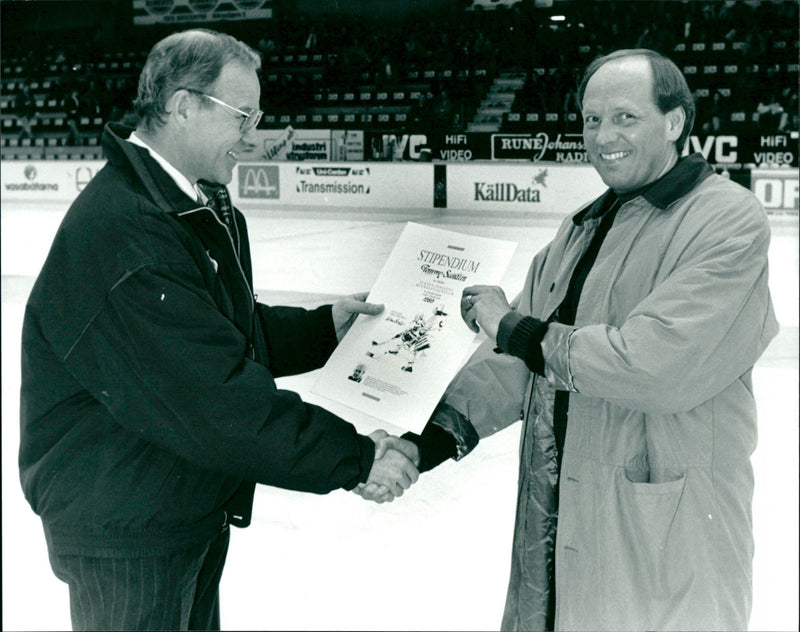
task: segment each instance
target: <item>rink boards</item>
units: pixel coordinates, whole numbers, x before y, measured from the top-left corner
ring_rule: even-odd
[[[469,163],[396,163],[346,162],[336,163],[305,161],[301,162],[246,162],[236,165],[229,188],[235,203],[266,208],[317,207],[322,206],[373,209],[431,210],[444,213],[448,208],[469,213],[497,212],[528,217],[539,215],[565,216],[604,191],[605,186],[592,166],[583,164],[473,162]],[[3,161],[0,167],[0,201],[71,202],[105,163],[101,160],[79,161]],[[750,186],[770,214],[790,214],[798,212],[798,168],[764,169],[751,169]]]

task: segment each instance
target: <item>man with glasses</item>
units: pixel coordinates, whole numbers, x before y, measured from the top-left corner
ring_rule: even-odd
[[[42,519],[53,572],[69,585],[72,624],[75,629],[220,629],[218,588],[227,552],[230,525],[248,526],[256,482],[318,494],[375,481],[398,496],[417,479],[417,447],[381,432],[360,436],[351,424],[276,387],[275,378],[320,368],[358,313],[375,314],[383,309],[355,295],[314,310],[260,305],[253,295],[250,250],[244,216],[231,205],[227,190],[239,153],[251,147],[252,134],[260,118],[259,55],[230,36],[201,29],[171,35],[154,46],[142,71],[136,103],[139,124],[135,130],[110,123],[102,141],[108,161],[68,210],[28,301],[23,327],[22,354],[20,477],[27,500]]]
[[[199,95],[238,114],[242,119],[240,123],[240,133],[244,138],[251,129],[255,129],[264,114],[261,110],[251,108],[241,109],[234,107],[215,97],[200,91],[194,90],[190,88],[182,88],[188,91]]]

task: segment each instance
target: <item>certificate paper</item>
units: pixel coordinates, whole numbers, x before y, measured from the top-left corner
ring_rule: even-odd
[[[422,430],[446,388],[465,359],[475,335],[461,319],[460,304],[463,288],[478,284],[498,285],[516,248],[516,243],[469,235],[408,223],[382,270],[367,300],[385,305],[385,311],[376,316],[359,315],[322,370],[312,392],[401,428],[417,432]]]

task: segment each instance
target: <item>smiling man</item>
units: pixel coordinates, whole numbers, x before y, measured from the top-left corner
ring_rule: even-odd
[[[462,316],[475,331],[481,329],[489,336],[450,385],[434,415],[419,437],[408,435],[421,447],[421,472],[449,457],[462,458],[479,440],[522,418],[518,503],[503,630],[746,630],[752,595],[752,456],[757,436],[751,369],[777,331],[768,285],[769,219],[750,191],[718,175],[699,154],[679,159],[694,119],[694,103],[685,79],[673,62],[650,50],[621,50],[596,60],[587,69],[579,89],[587,154],[609,190],[565,220],[550,244],[534,257],[523,291],[511,306],[499,287],[481,286],[464,289]],[[379,492],[367,485],[363,495]]]
[[[620,57],[599,65],[580,89],[584,127],[584,140],[590,161],[608,186],[618,195],[628,195],[633,191],[650,184],[670,170],[678,160],[678,141],[681,149],[693,122],[694,109],[691,105],[691,94],[678,91],[671,93],[667,87],[656,89],[651,57],[641,55]],[[665,82],[664,73],[659,73],[660,81]],[[656,101],[655,94],[662,94],[660,101]]]
[[[203,30],[174,33],[154,46],[142,70],[136,107],[140,121],[136,130],[112,124],[106,128],[102,144],[108,161],[68,210],[29,298],[23,324],[22,357],[20,475],[26,498],[42,520],[53,572],[69,585],[72,624],[75,629],[126,630],[220,629],[218,589],[229,542],[229,525],[249,525],[256,482],[316,494],[375,481],[397,497],[417,479],[417,449],[410,443],[378,433],[370,437],[359,435],[351,424],[276,387],[275,378],[321,368],[357,313],[375,314],[383,309],[354,295],[314,310],[261,305],[254,298],[249,244],[244,216],[232,207],[225,184],[230,183],[239,152],[246,148],[260,117],[259,56],[231,36]]]

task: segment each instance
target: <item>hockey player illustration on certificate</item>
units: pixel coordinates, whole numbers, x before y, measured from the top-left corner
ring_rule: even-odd
[[[499,284],[517,245],[512,242],[474,236],[408,223],[371,290],[368,301],[385,304],[384,312],[375,316],[360,316],[329,359],[312,390],[317,394],[403,429],[420,431],[451,379],[469,352],[475,336],[461,320],[459,305],[464,287],[477,284]]]
[[[399,370],[412,372],[414,364],[418,356],[425,356],[427,351],[431,346],[431,341],[436,337],[436,332],[444,326],[446,315],[443,304],[435,307],[431,316],[426,319],[423,313],[418,313],[408,327],[386,340],[381,342],[373,340],[370,350],[365,354],[369,357],[383,357],[387,354],[400,359],[403,363]],[[389,317],[392,322],[402,323],[402,321]]]

